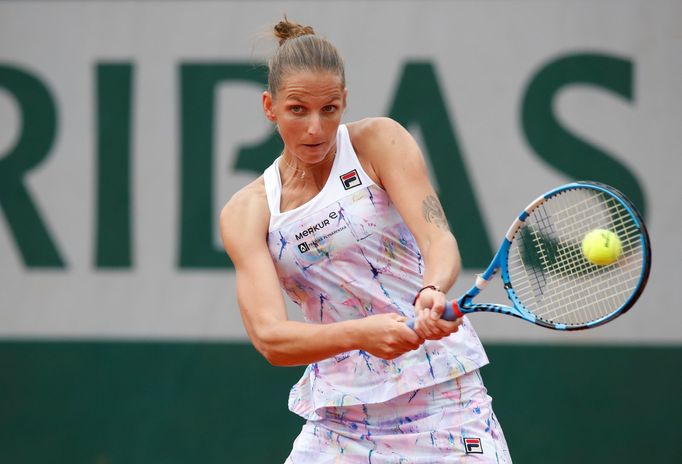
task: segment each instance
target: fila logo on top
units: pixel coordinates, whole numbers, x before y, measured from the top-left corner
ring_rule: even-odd
[[[357,172],[355,169],[351,171],[344,174],[340,176],[340,178],[345,190],[347,190],[357,186],[361,185],[361,181]]]
[[[464,438],[464,441],[466,454],[483,454],[480,438]]]

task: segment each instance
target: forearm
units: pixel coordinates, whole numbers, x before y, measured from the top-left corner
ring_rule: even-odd
[[[431,245],[423,251],[425,262],[425,269],[423,283],[425,287],[431,285],[438,285],[441,291],[427,290],[420,292],[415,300],[415,310],[416,314],[414,325],[416,333],[422,338],[430,340],[439,340],[457,331],[461,321],[446,321],[440,318],[445,310],[446,300],[446,293],[457,278],[461,266],[459,254],[454,237],[450,233],[439,235],[437,240],[426,242]]]
[[[422,253],[424,258],[425,268],[423,276],[423,285],[438,285],[445,294],[454,283],[459,274],[461,267],[461,262],[457,244],[453,236],[449,233],[439,235],[428,243]]]
[[[275,322],[260,330],[258,334],[252,337],[255,346],[271,364],[279,366],[290,366],[310,364],[350,350],[360,348],[360,320],[355,320],[324,324],[313,324],[294,321],[283,321]]]

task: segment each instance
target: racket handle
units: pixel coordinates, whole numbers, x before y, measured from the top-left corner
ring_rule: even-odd
[[[456,300],[452,300],[450,301],[446,301],[444,311],[440,318],[449,321],[454,321],[463,315],[459,308]],[[410,318],[405,322],[410,328],[414,330],[415,318]]]
[[[463,316],[463,314],[460,309],[456,300],[452,300],[450,301],[446,301],[444,311],[441,318],[448,321],[454,321],[459,318]]]

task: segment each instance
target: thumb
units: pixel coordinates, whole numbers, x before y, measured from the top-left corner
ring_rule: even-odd
[[[431,312],[430,313],[431,317],[433,320],[437,320],[441,318],[443,313],[444,313],[444,299],[442,298],[435,298],[434,301]]]

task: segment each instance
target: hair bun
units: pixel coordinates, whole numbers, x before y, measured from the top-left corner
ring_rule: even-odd
[[[288,20],[285,15],[284,20],[280,21],[274,27],[274,35],[278,40],[281,47],[287,40],[306,35],[315,35],[314,29],[310,26],[305,26]]]

